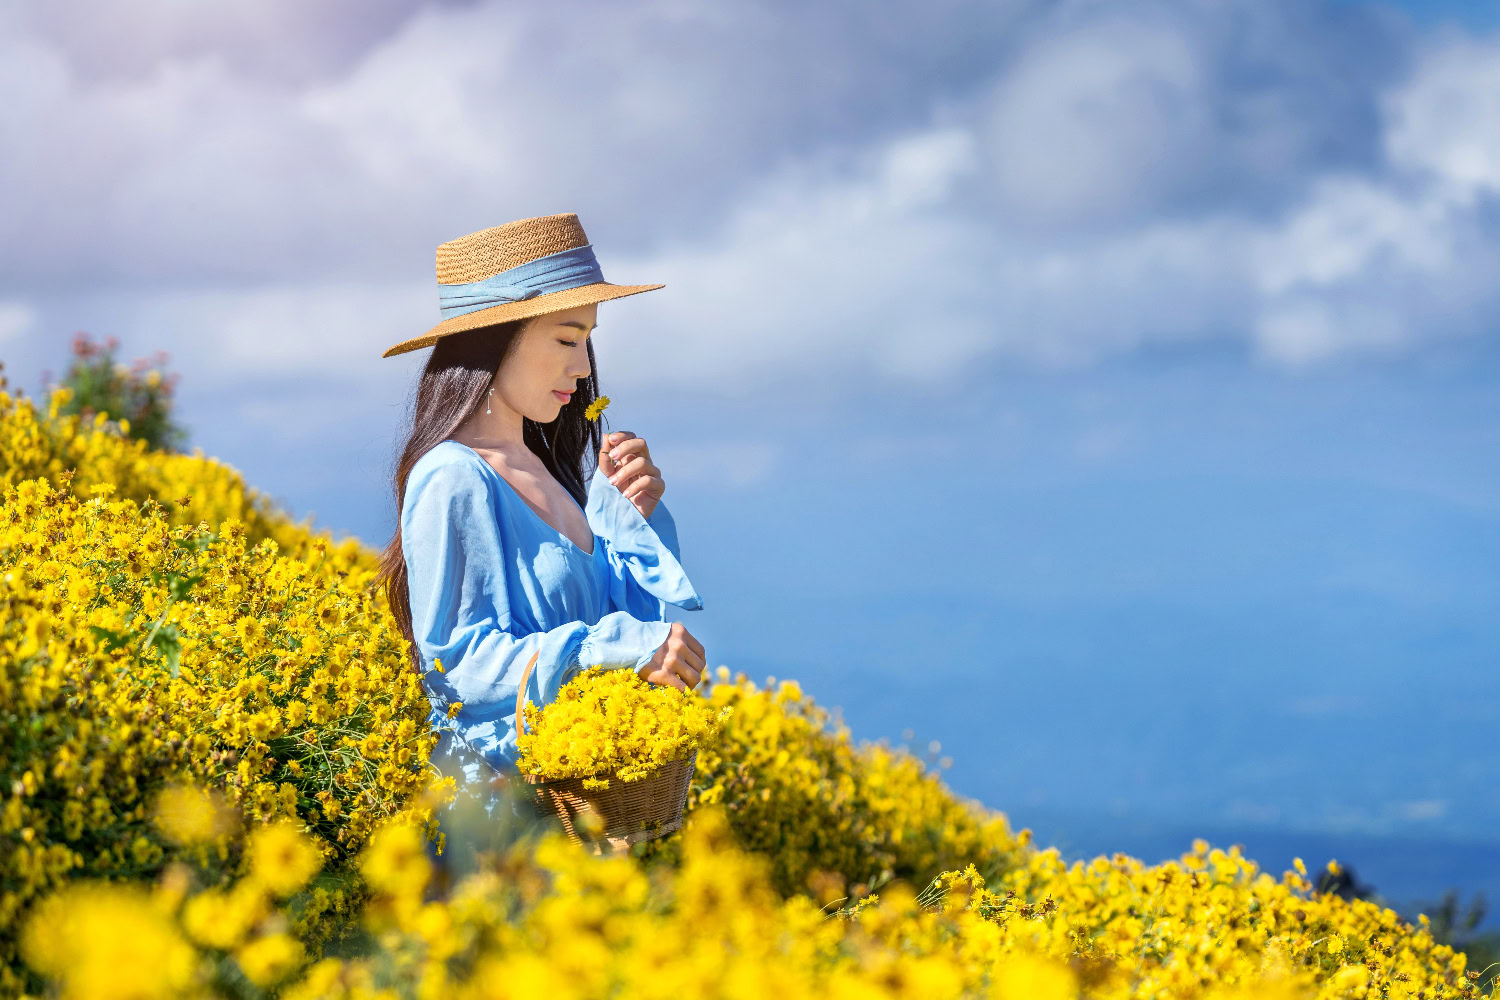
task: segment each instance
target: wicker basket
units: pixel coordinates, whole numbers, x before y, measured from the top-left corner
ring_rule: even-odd
[[[584,789],[582,778],[548,779],[537,775],[521,774],[518,779],[529,792],[538,815],[559,817],[569,838],[592,849],[595,854],[624,852],[634,843],[663,836],[680,829],[696,760],[696,750],[685,757],[666,763],[652,776],[627,782],[610,775],[608,788]],[[516,717],[518,732],[526,733],[523,708],[527,680],[540,651],[529,660],[518,688]],[[603,829],[595,839],[578,830],[578,813],[591,811],[603,820]]]

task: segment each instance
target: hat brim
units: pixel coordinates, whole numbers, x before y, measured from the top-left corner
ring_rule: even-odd
[[[541,295],[529,299],[500,304],[443,320],[424,334],[401,342],[387,349],[381,356],[387,357],[434,345],[442,336],[520,319],[527,318],[662,288],[665,284],[620,285],[607,282],[598,282]]]

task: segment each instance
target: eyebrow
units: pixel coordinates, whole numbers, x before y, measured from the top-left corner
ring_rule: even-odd
[[[558,324],[559,326],[572,327],[585,332],[589,332],[589,328],[583,323],[576,321],[565,321]]]

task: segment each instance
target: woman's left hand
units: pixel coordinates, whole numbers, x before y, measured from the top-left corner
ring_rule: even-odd
[[[606,435],[599,457],[599,467],[624,496],[634,504],[644,517],[648,518],[664,493],[665,484],[660,475],[661,471],[651,460],[646,440],[626,431],[615,431]]]

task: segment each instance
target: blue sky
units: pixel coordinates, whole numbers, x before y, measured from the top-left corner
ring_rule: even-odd
[[[230,8],[142,0],[128,11],[25,2],[0,11],[0,248],[0,358],[30,392],[63,366],[73,330],[120,337],[125,359],[168,349],[193,441],[301,516],[379,546],[395,526],[387,468],[421,352],[382,360],[380,351],[437,321],[432,249],[443,240],[518,217],[577,211],[610,281],[667,287],[601,307],[595,349],[613,423],[650,441],[705,610],[682,616],[718,664],[799,681],[865,738],[938,744],[952,786],[1079,850],[1185,851],[1193,829],[1366,852],[1375,882],[1423,892],[1443,879],[1381,855],[1371,838],[1496,860],[1500,721],[1500,284],[1500,4],[1261,0],[1106,3],[559,4],[267,3]]]

